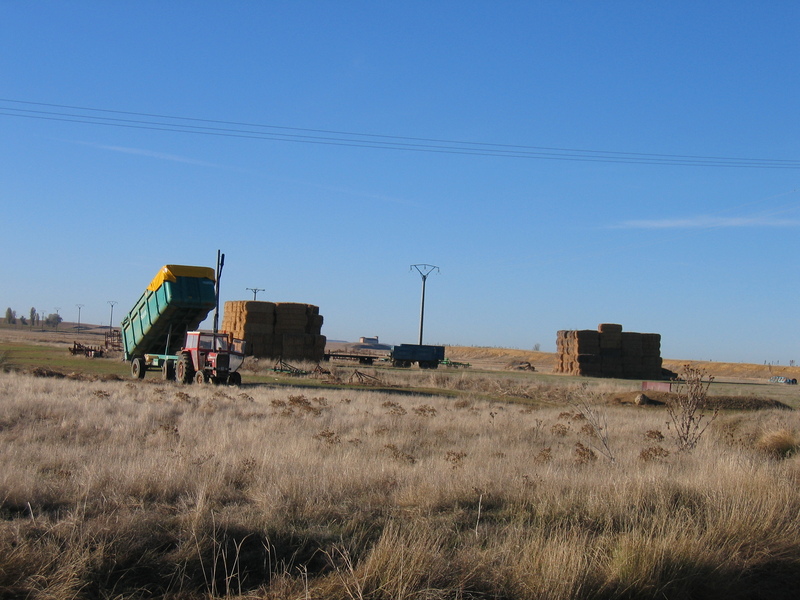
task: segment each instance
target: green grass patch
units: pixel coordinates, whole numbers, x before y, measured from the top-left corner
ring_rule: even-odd
[[[77,372],[89,374],[104,375],[114,374],[122,376],[129,375],[129,366],[118,358],[90,358],[80,355],[72,355],[66,347],[61,348],[54,346],[41,345],[12,342],[0,342],[0,368],[28,371],[38,367],[66,373]]]

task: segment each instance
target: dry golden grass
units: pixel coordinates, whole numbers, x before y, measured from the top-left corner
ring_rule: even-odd
[[[788,452],[778,461],[762,450],[764,432],[800,431],[794,410],[722,414],[692,452],[678,452],[664,408],[596,405],[592,396],[583,398],[597,413],[590,420],[580,411],[581,388],[536,387],[535,394],[548,401],[527,406],[487,400],[485,389],[453,399],[404,393],[289,388],[186,386],[152,380],[142,382],[54,380],[7,372],[0,377],[0,597],[53,598],[425,598],[793,598],[800,583],[800,491],[800,457]],[[612,462],[592,422],[603,424]]]

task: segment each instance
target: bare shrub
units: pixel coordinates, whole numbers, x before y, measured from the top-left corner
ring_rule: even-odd
[[[396,402],[387,400],[381,405],[388,410],[389,414],[396,416],[402,416],[407,414],[406,409]]]
[[[669,451],[659,446],[651,446],[641,450],[639,455],[639,459],[644,462],[650,462],[663,460],[670,456]]]
[[[551,447],[546,447],[539,451],[534,458],[534,462],[537,464],[546,464],[552,461],[552,451]]]
[[[583,445],[582,443],[578,442],[575,446],[574,451],[576,463],[581,464],[588,464],[597,461],[597,456],[595,452],[590,448]]]
[[[436,416],[437,412],[435,408],[432,406],[425,404],[426,405],[421,405],[414,408],[413,412],[419,416],[424,417],[431,417]]]
[[[448,451],[446,454],[445,459],[451,464],[453,469],[461,467],[463,459],[467,456],[467,453],[462,451]]]
[[[714,378],[703,369],[684,364],[681,374],[684,383],[680,388],[675,396],[670,398],[666,403],[667,410],[674,428],[674,432],[679,450],[686,451],[694,449],[708,427],[718,417],[718,409],[714,410],[710,417],[703,412],[708,394],[708,389]]]
[[[569,394],[569,402],[578,412],[571,418],[575,421],[587,421],[581,430],[584,434],[588,434],[591,439],[590,446],[612,462],[615,462],[615,457],[610,445],[606,412],[602,408],[598,397],[586,389],[582,388]]]

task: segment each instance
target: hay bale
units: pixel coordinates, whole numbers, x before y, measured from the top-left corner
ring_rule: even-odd
[[[288,315],[292,314],[297,315],[306,315],[309,305],[302,303],[285,302],[275,303],[275,310],[278,315]]]
[[[590,354],[598,352],[600,348],[600,335],[597,331],[589,330],[579,330],[574,332],[573,338],[575,342],[575,351],[579,354]]]
[[[275,312],[276,303],[265,301],[244,301],[240,303],[240,309],[245,313],[262,314],[267,313],[267,314]]]
[[[306,332],[310,334],[314,334],[319,335],[324,321],[323,316],[318,314],[312,314],[308,316],[307,327]]]
[[[661,338],[660,334],[644,333],[642,336],[642,353],[646,356],[660,356],[661,349],[660,346]]]
[[[583,366],[588,365],[600,365],[600,356],[596,354],[579,354],[574,357],[574,362],[579,365]]]
[[[617,333],[600,333],[600,349],[621,349],[622,343],[622,336],[621,332]]]
[[[621,334],[623,330],[622,325],[618,324],[606,323],[602,323],[598,325],[598,332],[603,333],[610,333]]]
[[[643,344],[642,334],[634,332],[623,332],[621,335],[621,347],[623,356],[641,356],[642,352]]]

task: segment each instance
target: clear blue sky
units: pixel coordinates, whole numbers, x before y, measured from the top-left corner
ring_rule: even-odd
[[[115,325],[160,268],[167,263],[214,266],[217,248],[226,253],[222,300],[252,299],[248,287],[264,288],[257,299],[319,304],[329,340],[378,335],[386,343],[417,342],[421,278],[409,265],[426,262],[441,268],[427,280],[425,342],[554,350],[557,329],[594,329],[600,322],[620,322],[626,330],[662,333],[662,355],[668,358],[771,362],[798,360],[798,233],[800,229],[800,2],[456,2],[432,1],[30,2],[0,0],[0,194],[3,221],[0,304],[26,316],[32,306],[74,321],[82,303],[82,322],[109,323],[109,300],[116,300]]]

